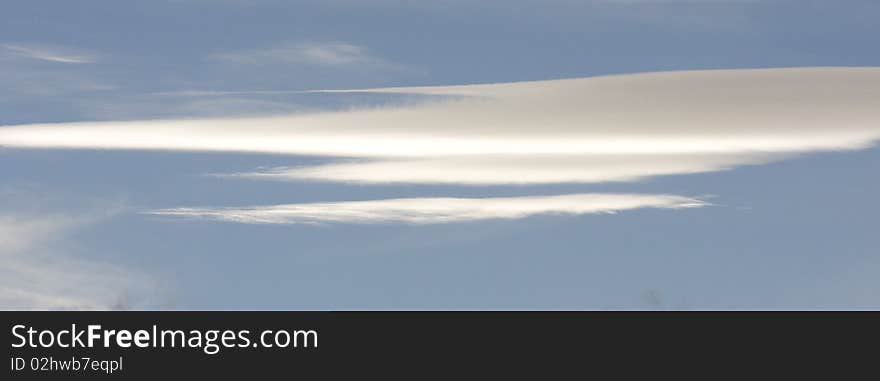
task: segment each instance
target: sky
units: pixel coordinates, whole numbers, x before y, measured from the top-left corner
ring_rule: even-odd
[[[9,4],[0,15],[0,309],[259,309],[280,310],[513,309],[880,309],[880,239],[877,235],[880,141],[880,4],[875,1],[701,0],[324,1],[196,0],[37,2]]]

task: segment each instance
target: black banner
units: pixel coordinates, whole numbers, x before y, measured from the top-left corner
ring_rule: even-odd
[[[877,356],[871,351],[880,341],[880,313],[724,312],[2,312],[8,379],[54,378],[165,377],[197,376],[202,379],[277,375],[329,377],[347,375],[410,375],[413,379],[435,374],[464,375],[477,370],[494,374],[560,370],[590,372],[602,368],[620,373],[711,364],[739,369],[759,364],[780,365],[782,355],[794,355],[800,365],[826,361],[832,356],[846,356],[850,363],[874,363]]]

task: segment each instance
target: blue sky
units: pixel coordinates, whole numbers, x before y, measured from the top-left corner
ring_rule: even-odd
[[[486,84],[684,70],[879,66],[880,4],[872,1],[672,0],[467,2],[178,0],[133,2],[31,2],[9,5],[0,16],[0,249],[0,308],[362,309],[613,309],[617,308],[874,309],[880,307],[880,261],[877,234],[880,150],[876,147],[876,70],[803,70],[670,73],[583,81],[531,82],[502,89],[446,87],[375,93],[302,93],[311,90]],[[276,141],[259,139],[305,120],[318,126],[295,138],[323,144],[321,132],[339,135],[317,154],[308,144],[270,148]],[[534,197],[598,194],[648,195],[638,207],[581,199],[565,201],[538,199],[542,213],[517,214]],[[584,136],[566,121],[627,122]],[[488,218],[450,199],[498,200],[497,208],[480,200],[480,213],[500,213],[505,218]],[[278,205],[296,205],[279,223],[252,223],[255,215],[279,214]],[[598,151],[620,145],[600,160],[579,158],[581,148]],[[100,141],[72,121],[105,128]],[[530,150],[523,160],[510,158],[510,145]],[[477,152],[450,159],[450,149],[466,150],[474,142]],[[192,121],[213,120],[206,131],[188,125]],[[378,134],[396,139],[358,146]],[[543,148],[574,150],[556,159]],[[418,198],[414,208],[386,200]],[[465,137],[462,144],[443,145],[448,137]],[[790,130],[766,121],[791,121]],[[342,156],[352,167],[332,167]],[[315,210],[313,203],[344,202]],[[430,152],[411,160],[408,150]],[[40,130],[28,124],[59,123]],[[229,148],[247,142],[258,149]],[[368,167],[371,160],[394,166]]]

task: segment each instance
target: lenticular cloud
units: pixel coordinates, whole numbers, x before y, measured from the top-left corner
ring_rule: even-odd
[[[379,183],[519,184],[630,181],[653,176],[706,172],[781,159],[791,155],[816,151],[863,149],[880,139],[880,68],[801,68],[785,69],[693,71],[625,75],[559,80],[459,86],[392,88],[350,91],[439,95],[429,102],[380,108],[262,118],[44,124],[0,127],[0,145],[15,147],[219,151],[323,156],[338,159],[328,164],[231,174],[239,178]]]
[[[426,101],[379,108],[300,114],[279,117],[19,125],[0,127],[0,146],[40,148],[245,152],[328,157],[329,163],[303,167],[283,167],[222,176],[253,179],[371,183],[441,183],[461,185],[488,185],[633,181],[654,176],[700,173],[764,163],[808,152],[864,149],[880,140],[880,68],[797,68],[669,72],[558,80],[476,85],[325,91],[330,92],[404,93],[430,95]],[[396,222],[421,224],[503,218],[520,218],[537,214],[572,214],[605,213],[645,207],[678,209],[706,205],[701,201],[681,196],[579,194],[541,197],[465,199],[453,198],[422,198],[279,205],[238,208],[187,208],[156,210],[153,214],[251,223]]]

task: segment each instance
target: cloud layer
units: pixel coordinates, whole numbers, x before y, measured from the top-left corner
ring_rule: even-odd
[[[352,91],[438,95],[442,100],[380,108],[292,115],[283,117],[21,125],[0,127],[0,145],[16,147],[175,150],[247,152],[338,157],[344,161],[311,167],[283,168],[234,175],[248,178],[383,183],[425,183],[486,184],[630,181],[652,176],[706,172],[781,159],[802,152],[863,149],[880,140],[880,68],[799,68],[795,69],[730,70],[653,73],[561,80],[461,86],[392,88]]]
[[[413,198],[319,203],[290,204],[239,208],[180,208],[151,211],[149,214],[254,224],[284,224],[307,223],[396,223],[429,224],[459,222],[492,219],[512,219],[544,214],[569,215],[608,213],[641,208],[653,208],[676,209],[701,207],[709,204],[699,199],[670,195],[624,194],[573,194],[569,195],[490,198]]]

